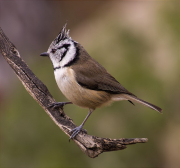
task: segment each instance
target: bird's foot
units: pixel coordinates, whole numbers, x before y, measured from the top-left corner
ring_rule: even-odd
[[[47,107],[49,108],[53,108],[54,109],[59,108],[63,108],[64,105],[68,104],[72,104],[72,102],[56,102],[51,104]]]
[[[83,125],[81,125],[71,130],[70,133],[72,133],[69,139],[69,141],[77,135],[81,130],[87,133],[87,132],[84,128],[83,130]]]

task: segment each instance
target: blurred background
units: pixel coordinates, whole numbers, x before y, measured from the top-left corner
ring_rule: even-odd
[[[104,153],[94,159],[89,158],[72,142],[69,143],[68,138],[54,123],[49,117],[27,92],[1,54],[0,57],[0,129],[1,137],[0,162],[2,168],[10,167],[27,168],[50,168],[73,167],[168,167],[176,168],[180,167],[180,70],[180,2],[129,1],[40,1],[0,0],[0,26],[8,37],[15,45],[23,58],[35,74],[47,87],[57,101],[65,101],[67,100],[58,89],[54,77],[52,64],[49,59],[40,57],[40,53],[47,51],[50,44],[60,31],[63,25],[67,22],[67,28],[70,29],[70,36],[76,41],[83,45],[90,55],[106,68],[125,88],[139,97],[160,107],[164,110],[162,115],[148,108],[138,104],[132,105],[127,101],[115,102],[110,106],[97,109],[95,111],[85,124],[84,128],[87,129],[89,134],[101,137],[114,138],[149,138],[148,143],[128,146],[126,150]],[[88,109],[83,109],[74,105],[67,105],[65,108],[65,113],[70,116],[77,125],[81,124],[88,112]]]

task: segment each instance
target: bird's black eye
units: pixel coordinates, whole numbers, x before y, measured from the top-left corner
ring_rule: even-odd
[[[54,54],[56,51],[56,49],[52,49],[51,52]]]

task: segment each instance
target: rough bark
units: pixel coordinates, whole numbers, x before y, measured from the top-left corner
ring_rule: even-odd
[[[29,68],[22,58],[21,58],[19,53],[18,51],[12,42],[10,42],[6,35],[4,33],[0,27],[0,51],[5,59],[14,71],[28,92],[38,103],[44,110],[54,122],[66,135],[70,137],[70,130],[76,127],[71,118],[66,115],[63,110],[64,109],[53,109],[48,107],[51,103],[55,103],[55,100],[50,93],[47,88],[35,75]],[[92,158],[96,157],[103,152],[120,150],[125,149],[127,145],[139,143],[144,143],[148,141],[148,139],[146,138],[136,138],[128,139],[124,138],[118,139],[102,138],[90,135],[83,131],[82,131],[71,141],[74,141],[85,154]]]

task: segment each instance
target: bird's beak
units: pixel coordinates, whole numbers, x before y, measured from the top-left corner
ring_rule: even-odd
[[[48,56],[49,58],[49,54],[50,53],[44,52],[39,55],[41,56]]]

